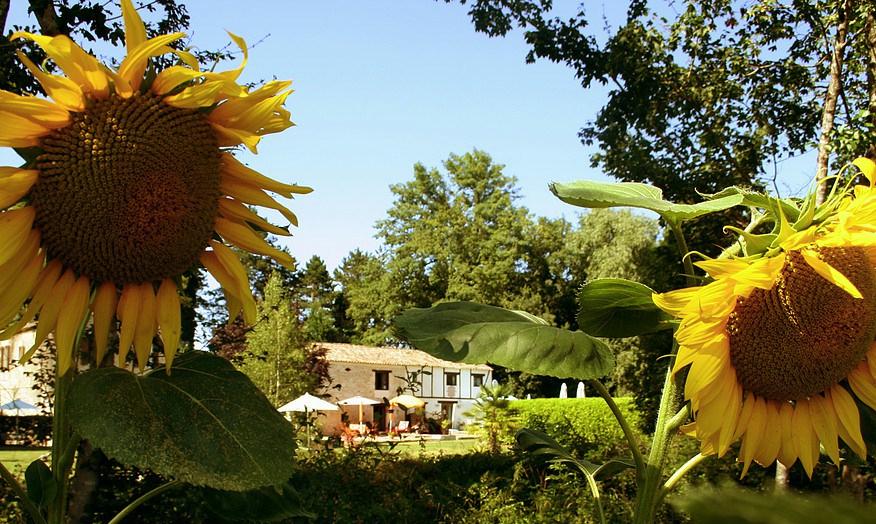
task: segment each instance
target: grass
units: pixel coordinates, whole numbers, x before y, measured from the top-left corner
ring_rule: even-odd
[[[465,439],[463,440],[423,440],[422,442],[417,440],[408,440],[396,443],[392,451],[399,452],[403,455],[415,457],[423,454],[428,456],[443,455],[453,455],[469,453],[478,447],[479,439]],[[390,447],[390,443],[379,443],[380,448],[387,449]]]
[[[44,455],[48,454],[51,451],[48,448],[44,449],[0,449],[0,460],[14,475],[23,476],[24,471],[31,462]]]

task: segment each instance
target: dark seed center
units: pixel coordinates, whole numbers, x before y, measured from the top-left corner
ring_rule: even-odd
[[[801,254],[792,251],[772,290],[754,290],[748,298],[739,301],[728,322],[727,329],[730,336],[730,356],[739,381],[746,390],[768,399],[783,400],[799,400],[823,391],[842,380],[861,360],[869,348],[876,332],[876,274],[873,263],[863,248],[821,248],[819,257],[847,277],[863,295],[863,299],[855,299],[842,289],[820,276],[806,263]]]
[[[93,280],[120,283],[154,281],[181,274],[193,266],[212,235],[220,197],[219,152],[215,134],[202,113],[168,106],[151,95],[138,95],[128,99],[114,97],[96,103],[84,112],[75,115],[70,125],[43,138],[41,146],[45,152],[36,159],[40,175],[32,191],[36,220],[49,255]]]

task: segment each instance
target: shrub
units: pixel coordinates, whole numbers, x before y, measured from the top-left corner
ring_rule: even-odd
[[[624,454],[628,448],[623,432],[603,398],[565,399],[556,399],[537,399],[513,402],[512,407],[518,411],[520,427],[542,431],[548,434],[573,453],[596,460],[600,460]],[[634,406],[632,398],[624,397],[614,399],[630,426],[637,432],[640,417]]]

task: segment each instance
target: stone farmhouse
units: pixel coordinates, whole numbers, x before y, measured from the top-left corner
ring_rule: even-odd
[[[333,343],[316,343],[325,349],[333,384],[325,392],[334,403],[357,395],[379,401],[380,404],[363,406],[363,422],[368,422],[375,430],[386,431],[390,416],[395,423],[410,416],[412,411],[389,406],[389,400],[402,393],[414,395],[426,402],[424,409],[426,416],[447,420],[452,430],[461,429],[468,421],[465,414],[473,405],[483,385],[492,382],[492,369],[485,365],[472,365],[445,361],[418,350]],[[341,423],[341,412],[327,412],[322,431],[328,434],[335,432]],[[358,406],[342,406],[351,422],[358,423]]]

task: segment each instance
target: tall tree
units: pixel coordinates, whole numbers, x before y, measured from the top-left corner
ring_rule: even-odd
[[[300,276],[298,284],[298,294],[302,300],[303,320],[303,327],[306,338],[312,341],[325,341],[332,342],[339,341],[341,337],[339,330],[335,324],[335,315],[333,309],[337,294],[334,288],[334,283],[322,259],[315,254],[307,263]]]
[[[320,377],[311,374],[312,363],[309,357],[309,350],[296,313],[292,307],[288,292],[283,287],[283,282],[280,274],[274,274],[269,279],[264,291],[264,296],[258,305],[258,321],[246,337],[247,347],[239,367],[266,395],[273,404],[278,406],[319,385]]]
[[[599,30],[591,30],[593,18],[583,5],[567,20],[552,15],[552,0],[458,0],[467,6],[476,30],[492,36],[505,35],[520,26],[530,47],[527,60],[545,59],[569,66],[585,88],[599,84],[611,86],[607,100],[593,121],[585,123],[580,132],[582,142],[599,146],[591,164],[622,180],[650,182],[662,188],[668,198],[686,203],[699,198],[697,192],[713,192],[729,185],[760,185],[769,181],[768,165],[806,151],[822,138],[819,174],[827,174],[828,151],[841,162],[872,149],[876,96],[876,4],[835,0],[779,2],[771,1],[692,0],[651,11],[652,3],[636,0],[628,1],[627,18],[616,30],[597,18]],[[728,216],[702,221],[693,247],[710,253],[720,235],[720,226],[740,217]]]

